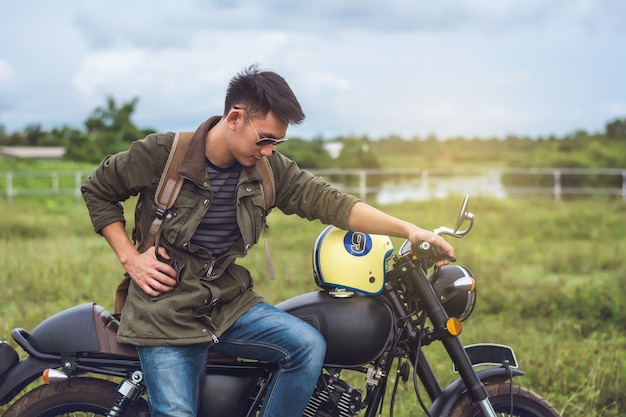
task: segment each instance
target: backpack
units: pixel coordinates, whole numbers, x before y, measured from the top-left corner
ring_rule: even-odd
[[[135,210],[135,223],[132,233],[133,242],[141,253],[155,244],[167,210],[173,206],[184,181],[178,173],[194,132],[176,132],[175,137],[162,174],[159,181],[154,199],[157,206],[155,217],[146,235],[140,230],[140,221],[142,210],[141,198],[137,203]],[[261,187],[264,203],[264,207],[266,214],[272,208],[275,201],[275,183],[272,169],[266,156],[251,167],[243,167],[249,175],[258,175],[261,179]],[[125,301],[131,277],[126,273],[124,278],[117,287],[115,298],[115,313],[120,314]],[[269,251],[265,229],[264,237],[267,265],[270,279],[276,279]]]

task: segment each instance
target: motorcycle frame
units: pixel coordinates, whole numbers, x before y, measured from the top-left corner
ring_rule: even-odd
[[[432,259],[419,260],[411,255],[406,255],[401,258],[397,258],[394,268],[410,282],[410,286],[418,298],[425,315],[429,318],[434,328],[432,333],[419,333],[411,320],[405,321],[405,331],[409,338],[409,356],[413,365],[418,364],[415,370],[432,402],[428,415],[446,415],[463,392],[467,391],[472,401],[480,406],[486,416],[496,416],[495,412],[489,401],[487,392],[484,382],[495,380],[507,380],[524,373],[520,371],[505,367],[488,369],[477,372],[458,336],[452,335],[446,328],[446,324],[449,317],[434,288],[430,283],[426,272],[432,263]],[[442,390],[433,369],[428,362],[422,348],[422,342],[429,344],[438,339],[442,344],[461,377]],[[385,289],[386,297],[390,299],[398,317],[407,317],[410,313],[400,299],[398,293],[389,282]]]

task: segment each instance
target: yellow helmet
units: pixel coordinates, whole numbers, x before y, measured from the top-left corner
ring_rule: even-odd
[[[359,232],[346,231],[333,226],[328,226],[321,232],[316,241],[313,252],[313,266],[316,283],[322,288],[340,288],[357,291],[372,295],[380,294],[385,283],[386,267],[386,261],[393,251],[393,244],[388,236],[367,234]]]

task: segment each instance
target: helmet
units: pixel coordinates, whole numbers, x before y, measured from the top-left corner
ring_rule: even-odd
[[[476,298],[475,283],[472,273],[465,267],[457,265],[446,265],[436,270],[431,278],[431,282],[449,317],[455,317],[462,321],[468,318],[474,307]]]
[[[347,289],[375,295],[381,292],[385,283],[386,261],[393,251],[393,244],[388,236],[374,235],[358,232],[346,231],[333,226],[328,226],[321,232],[316,241],[313,252],[313,264],[314,274],[317,285],[324,289],[335,288]]]

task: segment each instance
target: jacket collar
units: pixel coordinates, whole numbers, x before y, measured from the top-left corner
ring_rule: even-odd
[[[205,180],[206,170],[205,158],[206,150],[206,138],[208,131],[218,123],[222,116],[213,116],[202,123],[194,133],[180,168],[179,173],[182,176],[190,179],[198,184],[202,184]]]

